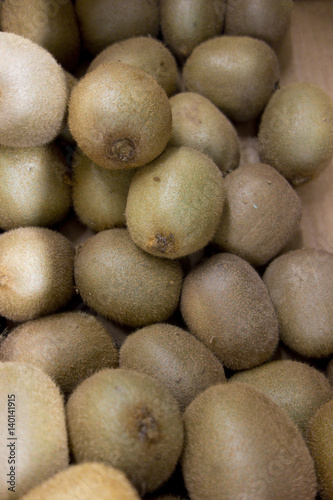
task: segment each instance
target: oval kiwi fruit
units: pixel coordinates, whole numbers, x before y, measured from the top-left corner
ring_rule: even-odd
[[[0,498],[4,500],[21,498],[23,494],[68,466],[68,447],[64,403],[58,388],[48,375],[38,368],[24,363],[10,362],[1,362],[0,367],[0,429],[2,437],[0,452],[1,477],[0,484]]]
[[[197,46],[188,58],[183,69],[184,84],[188,91],[199,93],[209,99],[231,119],[235,121],[247,121],[256,118],[263,110],[273,93],[279,81],[280,76],[279,63],[274,51],[265,42],[250,37],[240,36],[219,36],[206,41]]]
[[[0,314],[11,320],[21,322],[54,312],[67,304],[74,292],[73,272],[74,256],[74,249],[72,243],[60,233],[49,228],[33,227],[26,227],[13,229],[0,235]]]
[[[174,470],[183,446],[183,422],[175,399],[164,385],[146,374],[120,369],[103,369],[86,380],[71,394],[67,404],[68,429],[72,452],[77,462],[102,461],[122,470],[137,489],[141,495],[155,490],[169,478]]]
[[[94,162],[101,167],[113,169],[132,168],[144,165],[158,156],[164,149],[170,137],[172,116],[168,97],[156,80],[141,69],[124,63],[116,62],[111,62],[100,65],[93,71],[85,75],[74,88],[70,97],[68,122],[70,130],[80,149]]]
[[[21,36],[11,33],[0,32],[0,59],[7,62],[0,70],[1,86],[0,119],[0,144],[9,147],[32,147],[39,146],[49,143],[57,136],[61,129],[67,105],[68,89],[64,71],[54,58],[47,50],[33,42]]]
[[[329,95],[318,86],[308,83],[298,82],[286,85],[277,91],[272,97],[268,103],[261,118],[258,136],[260,160],[274,167],[291,182],[296,185],[314,178],[329,165],[333,157],[333,102]]]
[[[235,255],[227,253],[219,253],[208,258],[197,265],[185,277],[181,293],[180,308],[184,320],[190,331],[209,348],[213,351],[222,362],[224,366],[233,370],[240,370],[254,367],[267,361],[274,352],[278,342],[278,321],[266,288],[259,275],[247,261]]]

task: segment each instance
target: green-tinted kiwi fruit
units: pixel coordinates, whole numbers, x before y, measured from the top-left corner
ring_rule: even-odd
[[[264,281],[267,287],[279,320],[281,338],[286,345],[303,356],[316,358],[327,357],[333,354],[333,311],[331,306],[333,299],[333,255],[323,250],[311,249],[297,249],[286,253],[274,259],[268,266],[263,276]]]
[[[176,56],[182,60],[189,56],[193,49],[203,41],[221,34],[223,26],[226,7],[225,0],[161,0],[160,4],[161,14],[161,29],[163,40]]]
[[[74,69],[78,63],[80,52],[80,36],[74,6],[71,1],[59,1],[51,2],[47,0],[7,0],[1,4],[1,31],[14,33],[21,36],[29,39],[42,46],[49,51],[61,65],[68,69]]]
[[[113,368],[118,366],[118,352],[109,333],[100,321],[90,314],[78,312],[63,312],[23,323],[12,330],[1,345],[0,350],[0,361],[18,361],[32,364],[44,370],[57,384],[65,395],[69,395],[80,382],[102,368]]]
[[[151,37],[134,37],[113,44],[109,46],[96,56],[88,68],[88,73],[100,65],[109,62],[121,62],[138,67],[150,74],[161,86],[169,97],[176,91],[177,77],[177,64],[173,55],[164,45],[161,41]]]
[[[104,369],[84,381],[71,395],[67,404],[68,429],[71,448],[76,462],[95,461],[102,461],[122,470],[137,489],[141,495],[156,490],[169,478],[174,470],[183,446],[183,424],[176,400],[165,386],[154,378],[142,373],[120,369]]]
[[[261,118],[258,137],[259,141],[259,152],[261,161],[269,164],[275,168],[290,181],[294,184],[299,184],[315,177],[330,164],[333,157],[333,102],[329,95],[318,86],[308,83],[297,82],[284,86],[274,94],[267,105]]]
[[[126,204],[129,187],[136,169],[120,169],[114,170],[106,169],[95,164],[85,155],[81,152],[77,151],[73,158],[73,205],[76,213],[81,222],[96,232],[116,227],[122,227],[126,225],[125,212]]]
[[[72,91],[69,106],[69,128],[78,145],[87,156],[99,166],[112,169],[129,168],[141,166],[156,158],[164,149],[170,137],[172,122],[171,108],[167,95],[155,79],[139,68],[118,62],[109,62],[101,65],[83,77]]]
[[[209,348],[213,351],[226,367],[235,370],[247,369],[262,364],[270,358],[278,344],[278,321],[266,288],[259,275],[249,263],[236,255],[225,253],[221,253],[212,256],[197,265],[185,277],[182,289],[180,307],[183,318],[190,331]]]
[[[170,102],[172,113],[172,128],[171,137],[169,141],[169,146],[185,146],[197,149],[211,158],[216,164],[222,172],[228,172],[234,169],[238,166],[240,158],[240,147],[237,133],[233,125],[223,113],[211,102],[203,96],[194,92],[181,92],[170,98]]]
[[[0,489],[0,496],[2,500],[17,499],[29,490],[68,466],[68,450],[64,403],[58,387],[42,370],[24,363],[2,362],[0,366],[0,426],[2,439],[0,446],[0,466],[1,470]]]
[[[123,472],[110,466],[100,462],[87,462],[87,463],[72,465],[41,484],[27,493],[21,500],[111,500],[141,500],[137,492],[131,484]]]
[[[223,366],[209,349],[192,335],[181,328],[170,324],[157,323],[143,328],[129,335],[121,346],[119,356],[119,367],[145,373],[156,378],[166,385],[177,400],[182,411],[201,392],[213,384],[226,382]]]
[[[63,120],[63,124],[62,129],[58,135],[57,139],[64,142],[74,148],[76,147],[75,141],[69,129],[68,124],[68,107],[72,91],[77,83],[78,83],[78,79],[73,75],[65,70],[65,75],[67,84],[68,92],[68,98],[66,112]]]
[[[60,233],[49,228],[33,227],[26,227],[9,230],[0,235],[0,314],[11,320],[20,322],[36,318],[43,315],[51,314],[65,305],[73,295],[73,273],[74,251],[72,243]]]
[[[204,42],[197,46],[187,60],[183,69],[183,74],[185,86],[188,91],[199,93],[209,99],[231,119],[237,121],[246,121],[256,118],[263,110],[273,93],[279,81],[279,63],[274,51],[264,42],[250,37],[234,36],[219,36]]]
[[[78,247],[75,262],[75,282],[84,302],[94,310],[107,318],[128,326],[137,327],[167,320],[175,310],[178,304],[182,283],[183,274],[180,262],[160,259],[141,250],[132,240],[127,230],[115,228],[100,232],[88,239]]]
[[[0,228],[7,230],[25,226],[51,226],[62,220],[67,214],[71,205],[71,189],[68,177],[66,173],[66,166],[65,159],[58,147],[53,142],[52,144],[31,148],[11,148],[0,145]]]
[[[174,259],[193,253],[207,245],[215,233],[222,213],[225,195],[224,182],[221,172],[210,158],[196,149],[184,147],[169,147],[156,159],[144,167],[138,169],[130,184],[126,207],[126,219],[129,232],[134,242],[145,251],[156,256]]]
[[[12,147],[30,147],[39,146],[49,143],[56,137],[62,126],[67,104],[68,90],[65,74],[61,67],[47,50],[33,42],[21,36],[11,33],[0,32],[0,59],[7,62],[0,70],[1,88],[0,113],[0,145]]]
[[[303,435],[306,436],[308,425],[310,420],[318,409],[332,398],[333,392],[329,382],[323,373],[308,364],[297,361],[285,360],[279,360],[266,363],[257,367],[237,373],[228,380],[231,382],[239,382],[248,384],[257,389],[263,392],[272,399],[287,412]]]
[[[240,166],[225,178],[226,194],[226,200],[219,226],[214,236],[213,240],[222,250],[234,253],[250,262],[254,266],[264,265],[278,254],[292,238],[298,228],[302,213],[302,204],[300,198],[284,177],[271,166],[259,163],[253,164],[248,163]]]
[[[157,36],[159,29],[159,9],[158,0],[124,0],[76,0],[75,5],[78,18],[83,43],[88,50],[93,54],[97,54],[111,44],[118,41],[137,36],[146,35]]]
[[[225,18],[224,31],[225,35],[243,35],[261,39],[272,46],[276,46],[285,36],[290,26],[293,7],[293,0],[251,0],[251,3],[247,0],[228,0],[226,9]]]

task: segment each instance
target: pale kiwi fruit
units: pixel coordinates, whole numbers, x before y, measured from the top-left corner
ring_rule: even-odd
[[[263,392],[272,399],[287,412],[301,432],[305,437],[310,420],[318,409],[332,398],[333,392],[329,382],[325,375],[315,368],[303,362],[288,360],[279,360],[270,362],[257,367],[234,374],[228,381],[245,383]]]
[[[204,42],[197,46],[187,60],[183,69],[184,84],[188,91],[199,93],[209,99],[231,119],[235,121],[247,121],[256,118],[263,110],[272,95],[278,84],[280,76],[279,63],[274,51],[265,42],[250,37],[240,36],[219,36]]]
[[[315,249],[297,249],[286,253],[274,259],[268,266],[263,276],[264,281],[267,287],[279,320],[281,340],[291,349],[304,356],[318,358],[331,356],[333,352],[333,339],[332,335],[333,323],[333,311],[331,306],[333,298],[333,255],[323,250]]]
[[[73,274],[74,250],[72,243],[60,233],[49,228],[33,227],[25,227],[10,230],[0,235],[0,314],[11,320],[21,322],[54,312],[67,304],[74,292]]]
[[[91,237],[78,247],[75,262],[75,282],[81,297],[87,305],[110,320],[133,327],[138,327],[167,320],[176,309],[178,304],[183,278],[183,272],[179,262],[160,259],[141,250],[131,239],[127,229],[117,228],[102,231]]]
[[[185,432],[185,440],[182,461],[183,475],[191,500],[233,500],[237,499],[276,500],[288,499],[299,500],[314,500],[316,496],[316,478],[313,461],[301,435],[288,415],[274,402],[262,393],[245,384],[237,383],[216,385],[203,392],[189,405],[184,414]]]
[[[70,444],[76,462],[102,461],[122,470],[141,495],[156,490],[170,477],[180,456],[183,444],[183,424],[176,400],[165,386],[154,378],[142,373],[120,369],[103,369],[86,380],[71,394],[67,404],[67,419]]]
[[[172,51],[181,61],[189,56],[193,49],[203,41],[221,34],[224,22],[224,17],[226,8],[226,4],[225,0],[161,0],[160,4],[161,16],[161,31],[164,42],[169,46]]]
[[[0,228],[7,230],[25,226],[51,226],[61,221],[67,214],[71,205],[71,190],[69,177],[66,172],[66,166],[65,159],[57,145],[53,143],[52,144],[31,148],[11,148],[0,145]]]
[[[213,384],[226,382],[223,366],[209,349],[192,335],[181,328],[170,324],[157,323],[138,330],[128,336],[121,346],[119,354],[119,367],[145,373],[156,378],[166,385],[177,400],[182,411],[201,392]]]
[[[110,466],[100,462],[86,462],[88,463],[72,465],[65,470],[60,472],[27,493],[21,500],[111,500],[140,500],[140,497],[123,472]]]
[[[50,52],[61,65],[68,69],[74,69],[78,63],[80,52],[80,36],[74,6],[71,1],[33,0],[28,1],[24,0],[7,0],[1,4],[1,31],[15,33],[21,36],[29,39],[42,46]]]
[[[12,147],[32,147],[44,145],[52,141],[58,134],[62,126],[67,104],[68,88],[64,71],[48,51],[35,43],[21,36],[11,33],[0,32],[0,59],[7,62],[0,70],[1,86],[0,121],[0,145]]]
[[[4,500],[21,498],[24,493],[68,466],[68,447],[64,404],[59,389],[51,379],[40,369],[24,363],[8,362],[1,362],[0,367],[0,429],[2,438],[0,448],[1,479],[0,484],[0,498]]]
[[[91,53],[97,54],[109,45],[115,42],[136,36],[145,35],[157,36],[159,31],[159,0],[126,0],[126,3],[122,0],[76,0],[75,7],[77,13],[82,39],[85,46]]]
[[[76,151],[73,158],[73,173],[72,177],[73,187],[72,196],[74,209],[80,221],[91,229],[96,232],[116,227],[122,227],[126,225],[125,211],[129,186],[136,169],[120,169],[114,170],[106,169],[95,164],[85,155],[80,151]]]
[[[150,254],[171,259],[175,259],[193,253],[207,245],[215,233],[222,213],[225,195],[224,182],[221,172],[212,160],[196,149],[184,147],[169,147],[155,160],[137,171],[131,182],[127,199],[126,210],[126,216],[127,226],[131,237],[138,246]]]
[[[76,311],[55,314],[23,323],[12,330],[2,343],[0,349],[0,361],[18,361],[32,364],[44,370],[57,384],[65,395],[69,395],[80,382],[102,368],[113,368],[118,366],[118,352],[109,333],[100,321],[90,314]]]
[[[197,93],[193,92],[181,92],[170,98],[170,102],[172,113],[172,128],[171,137],[168,144],[171,146],[185,146],[197,149],[211,158],[223,173],[229,172],[238,166],[240,158],[240,147],[238,135],[233,125],[227,117],[209,100]]]
[[[259,275],[247,261],[235,255],[227,253],[219,253],[208,258],[197,265],[185,277],[181,294],[180,307],[183,318],[190,331],[209,348],[213,351],[225,366],[233,370],[240,370],[254,367],[267,361],[274,352],[278,342],[278,321],[267,290]]]
[[[253,164],[245,163],[229,174],[225,179],[226,193],[226,200],[219,226],[212,241],[222,250],[234,253],[250,262],[254,266],[264,265],[278,254],[292,238],[299,226],[302,213],[302,204],[300,198],[284,177],[271,166],[259,163]]]
[[[85,75],[74,88],[71,94],[69,106],[69,128],[78,145],[87,156],[99,166],[112,169],[132,168],[144,165],[158,156],[164,149],[170,137],[172,116],[168,97],[156,80],[141,69],[124,63],[116,62],[111,62],[100,65],[93,71]]]
[[[329,95],[318,86],[308,83],[297,82],[285,86],[274,94],[267,105],[261,118],[258,137],[259,143],[259,152],[261,161],[269,164],[275,168],[290,181],[294,184],[299,184],[315,177],[329,165],[333,157],[333,102]]]
[[[161,41],[151,37],[134,37],[113,44],[109,46],[96,56],[88,68],[88,72],[107,62],[121,62],[138,67],[150,74],[162,87],[168,96],[175,94],[177,83],[177,64],[173,55],[164,45]]]

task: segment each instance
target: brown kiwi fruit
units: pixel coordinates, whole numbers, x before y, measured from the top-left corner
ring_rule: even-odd
[[[326,367],[326,369],[325,373],[331,385],[333,386],[333,358],[331,358],[328,363]]]
[[[71,448],[76,462],[102,461],[122,470],[137,489],[141,495],[156,490],[169,478],[174,470],[183,446],[183,422],[175,399],[164,385],[152,377],[142,373],[120,369],[104,369],[84,381],[71,395],[67,404],[68,429]]]
[[[67,304],[74,292],[73,274],[74,248],[71,242],[59,232],[46,228],[36,227],[15,228],[0,235],[0,314],[11,320],[21,322],[54,312]]]
[[[254,367],[267,361],[274,352],[278,342],[278,321],[266,288],[259,275],[247,261],[235,255],[227,253],[221,253],[212,256],[198,264],[185,277],[182,289],[180,307],[183,318],[190,331],[209,348],[213,351],[225,366],[233,370],[240,370]]]
[[[109,333],[102,323],[89,313],[77,312],[63,312],[23,323],[12,330],[1,345],[0,350],[0,361],[18,361],[32,364],[44,370],[57,384],[65,395],[69,395],[79,383],[97,371],[104,368],[114,368],[118,366],[118,352]]]
[[[170,104],[167,95],[155,79],[139,68],[118,62],[111,62],[100,65],[93,71],[85,75],[74,88],[71,94],[69,106],[69,128],[78,145],[91,160],[101,167],[113,169],[132,168],[144,165],[158,156],[164,149],[170,137],[172,116]]]

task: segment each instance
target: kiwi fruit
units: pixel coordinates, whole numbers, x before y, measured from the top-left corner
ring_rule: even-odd
[[[247,260],[254,266],[260,266],[265,264],[275,257],[282,250],[295,234],[300,222],[302,213],[302,204],[300,198],[284,177],[271,166],[259,163],[254,164],[246,163],[241,165],[227,176],[225,180],[226,192],[226,200],[219,226],[212,241],[222,250],[233,253]]]
[[[0,235],[0,314],[11,320],[21,322],[52,313],[66,305],[72,296],[74,291],[73,275],[74,249],[72,244],[67,238],[57,231],[48,228],[34,227],[24,227],[10,230]]]
[[[74,7],[72,1],[59,1],[51,2],[48,0],[31,0],[28,2],[25,0],[7,0],[1,4],[1,31],[14,33],[21,36],[29,39],[42,46],[49,51],[62,66],[68,69],[74,69],[78,63],[80,52],[80,35]]]
[[[213,384],[226,382],[223,366],[209,349],[192,335],[181,328],[170,324],[157,323],[142,328],[127,336],[120,349],[119,356],[119,364],[121,368],[138,371],[147,374],[156,378],[166,385],[178,402],[180,409],[184,410],[193,399],[201,392]]]
[[[238,166],[240,159],[240,146],[237,133],[233,125],[230,121],[216,106],[203,96],[194,92],[181,92],[170,98],[170,102],[172,113],[172,131],[168,145],[177,147],[184,146],[191,147],[197,149],[211,158],[223,173],[231,171]]]
[[[325,373],[331,385],[333,386],[333,358],[331,358],[328,362],[327,364]]]
[[[54,58],[47,50],[26,38],[12,33],[0,32],[0,59],[7,62],[0,71],[1,85],[0,128],[0,144],[9,147],[32,147],[44,145],[52,141],[57,136],[61,129],[67,105],[68,89],[64,71]]]
[[[235,255],[228,253],[218,253],[204,260],[193,268],[185,277],[181,293],[180,308],[182,316],[189,330],[193,334],[215,353],[225,367],[234,370],[242,370],[262,364],[272,356],[278,344],[278,321],[267,290],[259,275],[247,261]]]
[[[127,226],[131,237],[138,246],[150,254],[171,259],[175,259],[193,253],[207,245],[216,231],[222,213],[225,195],[224,182],[221,172],[211,159],[196,149],[184,147],[169,147],[156,159],[147,165],[137,170],[131,182],[128,194],[126,208],[126,216]]]
[[[97,371],[104,368],[113,368],[118,366],[118,352],[109,333],[102,323],[93,316],[83,312],[75,311],[58,313],[26,322],[12,329],[0,347],[0,361],[18,361],[32,364],[44,370],[55,382],[65,395],[69,395],[79,383]]]
[[[280,76],[279,64],[276,54],[265,42],[251,37],[241,36],[219,36],[201,43],[196,47],[188,58],[183,69],[183,76],[186,90],[199,93],[207,98],[232,120],[239,122],[251,120],[259,116],[267,104],[278,84]]]
[[[69,398],[67,405],[67,417],[69,437],[72,451],[76,462],[102,461],[122,470],[141,495],[156,490],[170,477],[180,456],[183,444],[183,424],[176,400],[164,385],[152,377],[142,373],[118,368],[101,370],[81,383]]]
[[[260,160],[273,166],[292,183],[296,185],[313,179],[329,165],[333,157],[333,102],[329,95],[319,87],[309,83],[298,82],[286,85],[277,91],[269,101],[261,118],[258,136]]]
[[[0,176],[0,228],[6,230],[26,226],[51,226],[63,220],[67,214],[72,203],[70,182],[66,172],[66,166],[65,159],[57,145],[53,143],[47,145],[30,148],[13,148],[0,146],[0,161],[1,165]]]
[[[41,484],[27,493],[21,500],[94,500],[97,498],[100,500],[141,500],[137,492],[131,484],[123,472],[110,466],[100,462],[87,462],[87,463],[72,465]]]
[[[88,72],[93,70],[101,64],[109,62],[121,62],[138,67],[150,74],[162,87],[168,96],[174,94],[176,90],[178,73],[176,60],[173,55],[160,40],[150,37],[142,37],[130,38],[110,45],[95,57],[88,68]]]
[[[157,157],[164,149],[171,135],[172,117],[170,104],[166,94],[157,81],[142,69],[121,62],[111,62],[102,64],[82,78],[74,88],[71,94],[69,106],[69,128],[80,149],[94,162],[101,167],[113,169],[132,168],[142,166]]]
[[[333,339],[332,335],[333,323],[333,313],[331,305],[333,298],[333,255],[323,250],[315,249],[296,249],[288,252],[274,259],[266,268],[263,278],[276,311],[279,320],[281,340],[294,351],[308,358],[319,358],[331,356],[333,352]]]
[[[316,478],[313,461],[302,437],[290,418],[278,405],[262,393],[245,384],[237,383],[214,385],[202,393],[189,405],[184,414],[185,440],[182,458],[182,468],[185,481],[191,500],[200,500],[223,499],[227,500],[242,499],[271,500],[275,499],[314,500],[316,495]]]
[[[332,398],[333,392],[329,382],[323,373],[308,364],[293,360],[279,360],[269,362],[257,367],[234,374],[228,381],[245,383],[263,392],[272,399],[287,412],[305,438],[310,420],[318,409]]]
[[[293,9],[293,0],[281,0],[277,2],[276,0],[251,0],[250,4],[247,0],[227,1],[225,17],[224,32],[225,35],[249,36],[263,40],[271,46],[276,47],[282,40],[285,36],[290,26]]]
[[[18,499],[25,493],[42,482],[68,466],[68,447],[64,403],[58,388],[48,375],[38,368],[24,363],[10,362],[1,362],[0,367],[0,400],[1,444],[0,461],[1,467],[0,496],[2,500]]]
[[[73,206],[76,214],[80,221],[91,229],[96,232],[116,227],[124,227],[126,224],[125,211],[129,186],[136,169],[120,169],[114,170],[106,169],[95,164],[85,155],[80,151],[76,151],[73,157],[73,174],[72,178],[73,186]]]
[[[156,37],[159,31],[159,0],[126,0],[126,3],[122,0],[76,0],[75,7],[78,18],[82,40],[85,48],[93,54],[98,54],[110,44],[129,38],[142,35],[149,35]]]
[[[74,269],[76,286],[84,302],[96,312],[115,322],[133,327],[141,327],[149,324],[167,320],[176,309],[178,304],[183,278],[183,272],[179,262],[160,259],[141,250],[131,239],[127,229],[115,228],[100,232],[89,238],[77,248]]]

